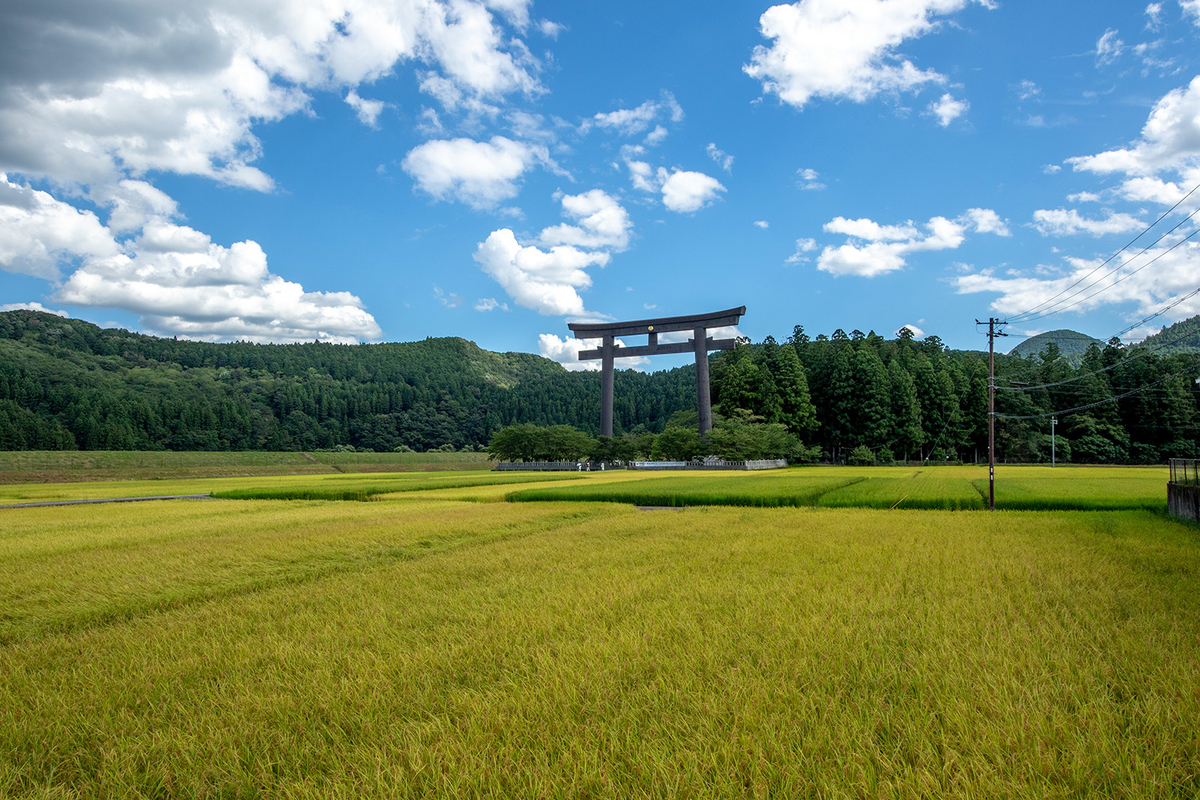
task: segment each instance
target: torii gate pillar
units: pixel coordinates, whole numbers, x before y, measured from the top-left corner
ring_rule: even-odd
[[[708,351],[733,349],[736,342],[732,339],[714,340],[707,335],[708,329],[736,325],[747,310],[743,307],[707,314],[610,323],[584,324],[572,324],[568,326],[578,339],[601,339],[602,343],[598,350],[579,351],[578,360],[600,359],[602,363],[601,386],[601,436],[612,437],[613,428],[614,358],[694,352],[696,360],[697,404],[699,420],[699,431],[702,436],[712,430],[712,419],[708,361]],[[693,337],[686,342],[658,344],[658,333],[690,331]],[[648,335],[648,345],[616,348],[616,336]]]

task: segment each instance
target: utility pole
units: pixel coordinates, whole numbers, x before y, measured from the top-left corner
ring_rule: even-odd
[[[1052,441],[1052,468],[1056,466],[1055,441],[1055,427],[1057,424],[1057,419],[1052,417],[1051,419]]]
[[[989,463],[989,510],[994,512],[995,508],[994,474],[995,464],[995,433],[994,429],[995,413],[994,403],[995,393],[994,344],[995,336],[1007,336],[1007,334],[996,330],[996,325],[1006,325],[1007,321],[1002,321],[995,318],[989,318],[988,323],[989,363],[988,396],[989,409],[988,413],[989,427],[988,453]],[[976,324],[984,324],[980,321],[976,320]]]

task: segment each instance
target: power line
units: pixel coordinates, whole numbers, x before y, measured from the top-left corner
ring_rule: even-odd
[[[1146,317],[1141,320],[1114,334],[1114,338],[1118,338],[1122,335],[1131,331],[1171,309],[1177,306],[1184,301],[1200,293],[1200,288],[1198,288],[1179,298],[1153,314]]]
[[[1055,295],[1025,311],[1009,318],[1014,321],[1021,321],[1041,308],[1072,289],[1100,270],[1134,244],[1143,236],[1156,226],[1200,188],[1200,182],[1174,205],[1120,249],[1088,273]]]
[[[1088,404],[1046,413],[1027,415],[1016,415],[994,414],[994,416],[1006,419],[1034,419],[1064,415],[1110,403],[1158,386],[1173,378],[1178,377],[1188,370],[1180,370],[1144,387],[1140,387],[1118,395]]]
[[[1062,381],[1044,384],[1027,386],[997,386],[997,390],[1010,391],[1029,391],[1060,386],[1077,381],[1112,370],[1120,366],[1126,365],[1138,359],[1153,355],[1159,350],[1172,345],[1176,345],[1189,338],[1200,336],[1198,332],[1189,332],[1177,340],[1165,340],[1155,346],[1140,348],[1136,354],[1108,366],[1088,373],[1077,375]]]
[[[1184,244],[1193,237],[1200,233],[1199,227],[1181,240],[1136,269],[1131,271],[1096,291],[1072,303],[1017,320],[1019,322],[1028,322],[1050,316],[1072,308],[1113,287],[1119,283],[1136,274]],[[1064,299],[1069,300],[1118,272],[1138,257],[1145,254],[1151,248],[1176,229],[1173,228],[1149,246],[1116,268],[1107,273],[1078,292]],[[1199,208],[1183,220],[1185,221],[1200,211]]]

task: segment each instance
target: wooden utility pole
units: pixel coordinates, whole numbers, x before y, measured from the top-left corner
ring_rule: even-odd
[[[994,474],[995,470],[995,433],[994,429],[995,415],[994,401],[995,397],[994,342],[996,336],[1008,336],[1004,333],[996,330],[996,326],[1008,324],[993,317],[988,319],[989,366],[988,393],[988,412],[989,432],[988,447],[989,469],[989,510],[994,512],[995,508]],[[975,324],[983,324],[978,319]]]

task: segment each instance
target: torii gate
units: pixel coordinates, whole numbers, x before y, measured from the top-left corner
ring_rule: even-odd
[[[573,323],[567,326],[578,339],[603,339],[600,349],[579,351],[578,360],[602,359],[601,436],[613,436],[613,411],[614,357],[634,357],[695,352],[699,423],[699,431],[702,436],[712,429],[712,421],[708,361],[708,350],[732,350],[736,343],[734,339],[715,340],[707,336],[707,329],[736,325],[746,310],[745,306],[713,313],[622,322],[585,324]],[[648,345],[616,348],[614,340],[618,336],[648,335]],[[691,330],[693,337],[686,342],[658,344],[658,334]]]

